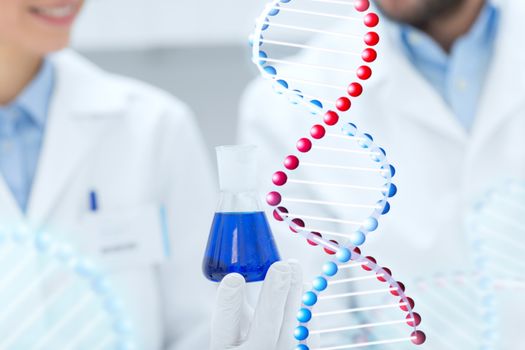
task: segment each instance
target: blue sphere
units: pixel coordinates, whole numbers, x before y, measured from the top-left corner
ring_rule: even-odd
[[[264,67],[264,71],[269,74],[275,76],[277,73],[277,69],[276,71],[275,67],[271,66],[266,66],[268,67]]]
[[[347,248],[342,248],[338,250],[336,254],[336,258],[342,263],[344,263],[348,262],[351,258],[352,255],[351,254],[350,250]]]
[[[343,133],[344,133],[348,136],[354,137],[357,133],[357,128],[355,124],[349,123],[345,125],[344,125],[342,129]]]
[[[391,165],[385,165],[380,168],[384,171],[382,173],[383,177],[387,178],[391,177],[390,178],[395,176],[396,172],[395,168]]]
[[[109,282],[106,278],[102,277],[98,277],[93,279],[92,283],[92,287],[94,291],[98,294],[103,295],[109,295],[110,293],[110,287]]]
[[[90,262],[86,260],[81,260],[79,261],[78,261],[75,267],[75,271],[81,276],[85,278],[94,278],[97,274],[94,265]]]
[[[294,336],[298,341],[302,341],[308,338],[309,334],[309,332],[307,328],[303,326],[299,326],[297,327],[296,327],[294,332]]]
[[[275,7],[277,7],[273,9],[267,14],[270,16],[276,16],[280,11],[278,7],[280,6],[277,3]]]
[[[359,231],[355,231],[357,232],[353,232],[350,236],[350,240],[354,246],[361,246],[366,240],[366,236],[363,232]]]
[[[268,56],[266,52],[261,50],[260,52],[259,50],[259,56],[261,59],[259,62],[260,65],[264,65],[266,62],[266,60],[264,59],[268,58]]]
[[[394,197],[397,193],[397,188],[394,184],[390,184],[388,187],[383,193],[389,197],[389,198]]]
[[[385,155],[383,154],[382,153],[380,148],[378,148],[374,150],[373,153],[370,154],[370,158],[375,162],[383,162],[385,159]]]
[[[368,217],[370,218],[366,219],[363,226],[367,231],[371,232],[376,230],[378,226],[378,220],[372,217]]]
[[[321,101],[317,100],[311,100],[310,102],[313,106],[316,111],[320,109],[323,109],[323,105]]]
[[[268,29],[269,25],[270,24],[266,23],[262,25],[261,30],[264,31],[267,29]],[[265,22],[269,22],[269,19],[267,18],[265,18]]]
[[[309,350],[309,347],[304,344],[300,344],[296,346],[295,349],[296,350]]]
[[[391,208],[391,207],[389,202],[385,202],[383,209],[381,213],[383,215],[388,214]]]
[[[313,288],[316,290],[320,292],[325,290],[327,288],[328,284],[327,280],[325,278],[321,277],[317,277],[313,282]]]
[[[283,88],[288,89],[289,85],[288,84],[285,80],[281,79],[280,79],[276,81],[277,83],[278,84],[283,87]]]
[[[312,314],[310,310],[305,308],[302,308],[298,311],[297,316],[297,320],[302,323],[306,323],[310,321],[312,317]]]
[[[324,264],[322,269],[324,274],[327,276],[331,277],[337,274],[338,270],[338,266],[333,262],[328,262]]]
[[[314,292],[310,291],[304,294],[302,299],[304,304],[307,306],[312,306],[316,304],[317,302],[317,296]]]

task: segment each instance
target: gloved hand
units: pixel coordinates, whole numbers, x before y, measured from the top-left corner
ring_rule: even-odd
[[[295,316],[301,305],[302,285],[302,274],[299,264],[295,262],[277,262],[271,266],[266,276],[255,312],[246,302],[246,284],[243,277],[238,274],[231,274],[225,277],[219,286],[212,323],[211,342],[211,350],[288,350],[293,349],[295,342],[293,332],[297,323]]]

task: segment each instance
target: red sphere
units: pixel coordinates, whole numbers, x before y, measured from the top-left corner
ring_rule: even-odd
[[[370,78],[372,74],[372,70],[367,66],[362,66],[358,68],[357,72],[357,76],[359,79],[366,80]]]
[[[357,247],[356,246],[353,250],[353,252],[359,255],[361,255],[361,250]]]
[[[305,224],[303,220],[298,218],[292,220],[293,225],[290,226],[290,230],[294,232],[294,233],[298,233],[298,231],[293,227],[297,227],[304,228],[305,226]]]
[[[324,250],[327,254],[331,255],[335,255],[336,253],[336,251],[334,251],[326,247],[325,246]],[[331,242],[337,246],[339,246],[338,242],[334,240],[330,240],[330,242]]]
[[[364,40],[364,41],[367,45],[372,46],[374,46],[378,44],[380,40],[380,39],[379,35],[375,32],[369,32],[365,35]]]
[[[284,214],[288,214],[288,210],[284,207],[279,207],[273,211],[273,217],[278,221],[282,221],[285,219],[281,216]]]
[[[274,191],[267,194],[266,199],[267,203],[271,206],[276,206],[280,203],[282,199],[281,195],[277,192]]]
[[[310,151],[312,147],[312,143],[309,139],[305,138],[302,138],[296,143],[296,147],[300,152],[305,153]]]
[[[298,168],[299,164],[299,160],[296,156],[292,155],[291,155],[287,157],[286,157],[284,162],[284,166],[289,170],[294,170]]]
[[[409,305],[400,305],[401,311],[402,310],[407,312],[410,310],[408,309],[413,309],[415,305],[415,303],[413,299],[409,297],[407,297],[407,300]],[[402,298],[400,301],[400,304],[403,303],[404,303],[404,300]]]
[[[364,264],[362,265],[362,269],[366,271],[372,271],[372,266],[369,266],[371,261],[374,265],[375,264],[377,263],[376,259],[370,256],[367,256],[365,259],[368,261],[370,261],[368,264]]]
[[[315,139],[320,139],[324,137],[326,133],[326,132],[325,128],[321,125],[315,125],[311,128],[310,132],[311,136]]]
[[[336,108],[340,111],[344,112],[349,110],[351,106],[351,100],[346,97],[340,97],[336,102]]]
[[[326,112],[323,119],[325,124],[326,124],[330,126],[336,125],[339,120],[339,117],[337,113],[333,111],[330,111]]]
[[[279,171],[275,173],[274,174],[272,178],[273,183],[277,186],[283,186],[287,181],[287,176],[284,172],[280,171]]]
[[[399,289],[391,291],[391,294],[395,296],[400,296],[400,291],[403,292],[405,291],[405,285],[401,282],[397,282],[397,284],[399,287]],[[396,286],[392,286],[390,287],[394,287]]]
[[[379,276],[378,274],[378,280],[382,282],[386,282],[388,277],[386,276]],[[390,269],[383,267],[385,268],[381,268],[384,270],[384,274],[385,273],[389,276],[393,275],[392,274]]]
[[[362,57],[363,61],[370,63],[376,60],[377,58],[377,53],[374,49],[370,48],[366,48],[362,53]]]
[[[423,344],[426,340],[426,334],[419,330],[414,332],[411,335],[411,340],[415,345],[419,345]]]
[[[356,0],[355,3],[355,9],[360,12],[363,12],[367,10],[370,6],[370,4],[368,0]]]
[[[419,325],[421,322],[421,316],[417,313],[412,313],[413,319],[409,313],[406,317],[408,326],[414,327],[419,326]]]
[[[356,82],[352,82],[348,87],[347,91],[349,95],[353,97],[357,97],[361,95],[363,91],[363,88],[361,84]]]
[[[307,239],[307,241],[310,245],[315,246],[316,246],[319,244],[314,241],[309,239]],[[312,232],[311,234],[316,236],[320,238],[322,238],[322,235],[318,232]]]
[[[364,22],[366,26],[371,28],[377,26],[379,23],[379,17],[377,14],[373,13],[370,13],[366,15],[364,19]]]

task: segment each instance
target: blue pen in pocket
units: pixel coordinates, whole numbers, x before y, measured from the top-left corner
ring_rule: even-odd
[[[99,208],[98,201],[97,193],[93,190],[92,189],[89,193],[89,210],[92,212],[97,212]]]

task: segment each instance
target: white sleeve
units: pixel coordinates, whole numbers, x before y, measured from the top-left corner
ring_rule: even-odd
[[[159,269],[162,305],[164,309],[164,319],[165,349],[173,350],[186,349],[208,349],[210,321],[216,285],[204,278],[201,267],[208,235],[212,220],[216,203],[216,186],[215,175],[199,130],[190,111],[183,107],[181,114],[166,116],[163,145],[161,161],[162,187],[165,191],[162,195],[166,210],[171,242],[171,259]],[[179,112],[181,106],[176,106]]]

